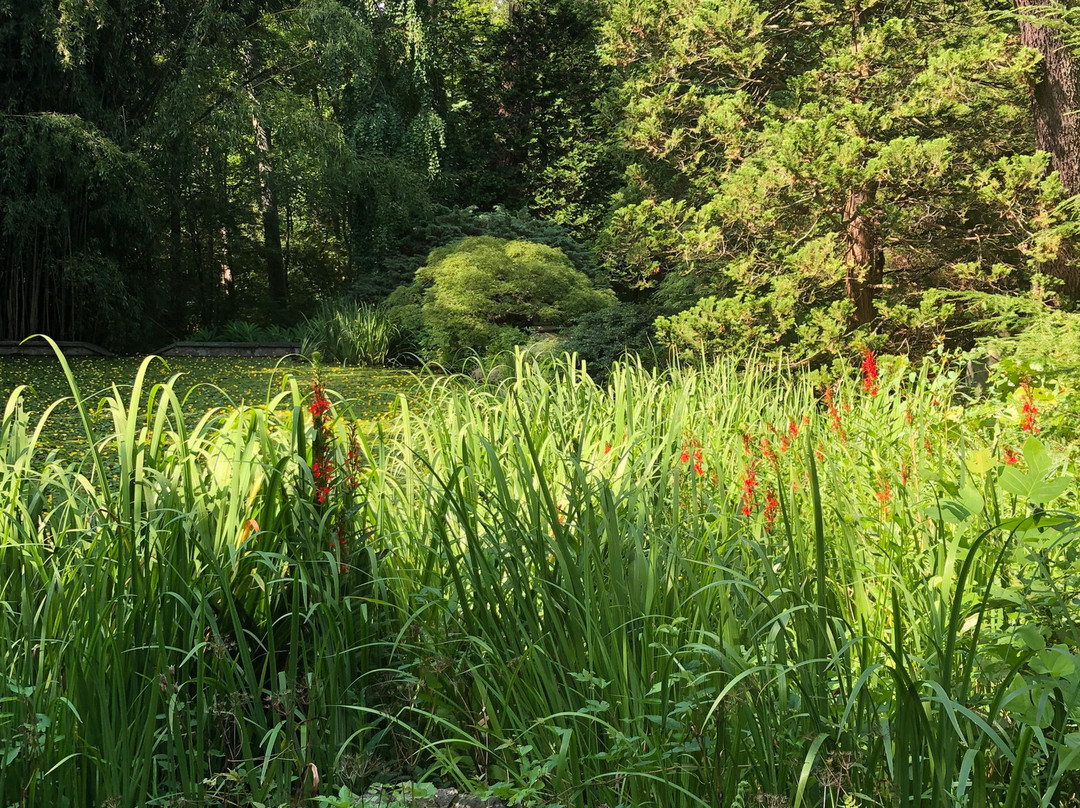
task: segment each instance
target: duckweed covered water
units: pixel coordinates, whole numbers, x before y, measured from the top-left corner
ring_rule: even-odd
[[[180,373],[177,389],[183,392],[184,412],[198,418],[209,410],[265,403],[295,380],[303,392],[309,390],[314,371],[311,364],[290,359],[258,357],[174,357],[152,361],[147,372],[147,388]],[[67,380],[56,357],[4,357],[0,359],[0,393],[5,401],[18,386],[26,385],[22,403],[33,424],[56,399],[67,399],[49,414],[40,446],[74,456],[83,453],[85,439]],[[319,370],[325,386],[346,401],[354,419],[371,422],[388,416],[399,393],[410,393],[421,385],[414,372],[392,369],[367,369],[324,366]],[[132,384],[143,357],[73,357],[68,360],[81,393],[92,410],[94,426],[106,431],[108,416],[98,404],[115,384],[122,392]]]

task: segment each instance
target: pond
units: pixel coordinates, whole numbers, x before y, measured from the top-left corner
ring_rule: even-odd
[[[174,357],[154,360],[148,367],[145,390],[180,373],[176,389],[180,395],[185,413],[194,419],[211,409],[241,404],[261,404],[288,387],[288,378],[294,379],[304,393],[309,392],[314,370],[310,364],[290,359],[247,357]],[[326,387],[347,401],[355,418],[373,420],[388,416],[399,394],[414,391],[421,385],[418,375],[405,370],[323,366],[319,372]],[[0,362],[0,390],[4,403],[18,386],[27,385],[22,401],[33,422],[55,401],[72,395],[59,360],[54,357],[1,357]],[[97,406],[115,384],[126,399],[144,357],[73,357],[68,360],[80,391],[93,413],[93,422],[106,430],[107,414]],[[71,450],[84,441],[76,407],[69,400],[53,411],[43,432],[42,447]]]

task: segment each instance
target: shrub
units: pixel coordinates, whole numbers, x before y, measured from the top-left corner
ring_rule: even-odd
[[[434,217],[423,226],[417,228],[399,244],[393,256],[389,256],[382,261],[378,274],[381,283],[374,283],[370,276],[363,277],[364,288],[356,291],[371,299],[385,295],[385,282],[391,286],[411,283],[418,269],[426,263],[429,255],[435,249],[456,243],[467,237],[490,236],[502,239],[527,241],[546,245],[562,251],[576,269],[595,280],[600,270],[589,248],[573,238],[565,228],[552,222],[534,217],[526,210],[514,212],[498,207],[491,211],[479,211],[475,208],[444,208],[436,208]]]
[[[794,311],[777,305],[777,299],[765,296],[744,295],[730,298],[705,297],[689,308],[673,316],[656,318],[657,339],[678,360],[692,362],[711,359],[719,356],[757,351],[768,354],[782,348],[789,358],[802,359],[842,354],[847,343],[850,305],[847,301],[839,301],[805,313],[797,319]]]
[[[569,332],[563,346],[566,351],[577,353],[586,364],[593,378],[602,382],[607,376],[612,364],[630,353],[640,355],[648,365],[655,364],[655,321],[659,312],[656,306],[630,303],[621,303],[611,308],[585,314]]]
[[[485,353],[496,347],[503,348],[525,341],[527,330],[546,330],[569,325],[580,316],[613,305],[614,297],[610,291],[594,289],[587,277],[575,268],[560,250],[534,243],[482,236],[465,239],[431,254],[428,264],[417,272],[417,283],[423,290],[422,318],[433,347],[442,361],[456,362],[469,352]]]

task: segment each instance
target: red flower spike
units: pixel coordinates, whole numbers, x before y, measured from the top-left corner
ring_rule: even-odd
[[[764,513],[767,525],[771,527],[775,520],[779,507],[779,503],[772,488],[768,488],[766,492]]]
[[[1024,431],[1030,432],[1037,435],[1041,430],[1036,424],[1036,417],[1039,411],[1035,403],[1033,391],[1030,384],[1026,382],[1022,384],[1022,399],[1023,403],[1021,417],[1020,428]]]
[[[777,457],[768,438],[763,436],[761,439],[761,454],[766,461],[775,466],[777,462]]]
[[[876,364],[876,358],[873,352],[868,349],[864,349],[863,354],[863,361],[861,367],[863,386],[864,391],[868,393],[872,396],[876,396],[878,391],[878,370]]]
[[[831,427],[843,440],[844,434],[841,415],[835,403],[834,393],[832,385],[828,385],[825,390],[824,399],[830,420]]]
[[[745,470],[743,475],[741,501],[742,505],[740,509],[744,516],[750,516],[756,504],[755,499],[755,493],[757,485],[756,472],[756,467],[752,462]]]

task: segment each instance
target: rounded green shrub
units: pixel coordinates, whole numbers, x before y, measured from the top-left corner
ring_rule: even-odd
[[[542,244],[482,236],[467,238],[432,252],[426,265],[418,271],[416,283],[423,289],[422,319],[431,344],[443,362],[456,362],[469,352],[489,353],[494,349],[525,342],[530,332],[549,330],[570,326],[579,316],[614,305],[615,300],[611,291],[595,289],[587,276],[575,268],[562,251]]]

